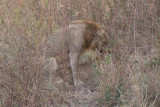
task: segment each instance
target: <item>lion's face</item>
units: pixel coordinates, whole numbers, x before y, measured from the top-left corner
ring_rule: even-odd
[[[93,39],[92,43],[91,44],[91,49],[93,50],[98,49],[100,53],[104,53],[105,51],[105,49],[108,43],[107,36],[104,30],[98,30],[96,33],[96,35]]]

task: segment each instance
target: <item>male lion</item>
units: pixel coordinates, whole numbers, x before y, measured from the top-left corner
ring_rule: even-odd
[[[98,24],[94,22],[84,20],[82,21],[76,21],[72,22],[69,26],[63,29],[61,29],[46,37],[44,39],[40,44],[39,46],[40,52],[45,58],[45,59],[53,57],[56,58],[57,63],[60,63],[60,61],[64,62],[63,61],[68,58],[70,59],[70,64],[72,71],[73,81],[75,86],[82,84],[77,75],[77,71],[79,70],[79,60],[80,54],[81,54],[87,50],[92,49],[92,50],[99,49],[102,45],[106,46],[108,41],[106,35],[104,31],[99,24]]]

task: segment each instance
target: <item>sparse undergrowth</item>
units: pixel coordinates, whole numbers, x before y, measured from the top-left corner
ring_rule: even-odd
[[[107,0],[109,1],[101,0],[66,0],[62,1],[56,0],[15,0],[1,0],[0,3],[0,106],[5,107],[41,107],[64,104],[67,106],[71,105],[75,106],[80,103],[87,103],[84,101],[89,101],[89,105],[94,104],[94,106],[108,106],[112,107],[116,106],[129,107],[160,107],[160,13],[160,0]],[[89,52],[82,56],[82,60],[91,60],[95,69],[98,78],[95,82],[99,85],[95,88],[98,95],[93,92],[87,94],[80,92],[77,95],[73,89],[72,91],[64,90],[63,86],[55,84],[56,80],[51,82],[47,80],[48,74],[44,73],[42,61],[36,56],[36,47],[43,37],[62,27],[64,27],[74,20],[80,20],[82,19],[91,20],[102,24],[108,33],[109,45],[106,50],[108,50],[103,60],[97,60],[96,53]],[[79,101],[80,97],[84,100]],[[56,74],[52,74],[54,78]],[[50,86],[50,89],[45,88]]]

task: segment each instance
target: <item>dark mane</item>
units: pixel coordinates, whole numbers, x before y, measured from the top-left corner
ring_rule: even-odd
[[[85,40],[84,44],[85,42],[84,47],[87,49],[85,49],[86,51],[89,47],[90,48],[91,43],[94,37],[96,36],[97,30],[101,30],[102,29],[100,25],[94,22],[85,20],[78,20],[73,22],[72,23],[72,24],[76,24],[83,23],[86,25],[86,31],[85,29],[84,40]]]

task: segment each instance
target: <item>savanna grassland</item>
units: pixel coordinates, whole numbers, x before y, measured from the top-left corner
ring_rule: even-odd
[[[160,0],[0,0],[0,107],[42,107],[65,106],[73,106],[109,107],[160,107]],[[91,61],[97,79],[96,80],[95,90],[88,91],[87,87],[84,87],[83,91],[77,92],[73,89],[65,89],[60,85],[54,85],[54,81],[45,82],[43,64],[36,56],[36,48],[42,39],[44,37],[50,34],[56,30],[65,27],[74,20],[85,20],[83,19],[94,21],[102,25],[106,32],[109,40],[104,59],[98,60],[96,57],[96,52],[91,52],[85,53],[82,57],[82,59]],[[52,84],[47,87],[51,87],[46,89],[48,83]]]

